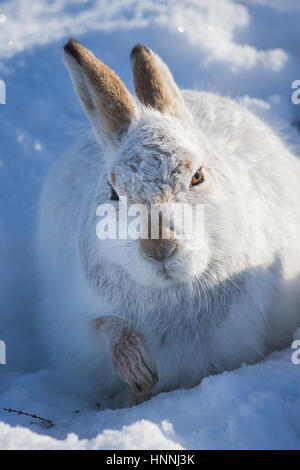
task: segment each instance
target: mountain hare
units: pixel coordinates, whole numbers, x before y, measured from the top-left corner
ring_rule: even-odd
[[[243,362],[255,364],[274,349],[288,346],[300,321],[300,163],[275,133],[257,117],[233,101],[209,93],[179,90],[168,68],[156,54],[142,45],[134,47],[131,56],[136,96],[135,100],[115,73],[75,39],[70,39],[64,48],[64,60],[81,103],[92,125],[94,138],[87,138],[77,152],[58,161],[47,180],[40,202],[38,240],[39,264],[44,290],[44,299],[39,316],[41,330],[54,362],[75,390],[109,407],[130,406],[163,391],[194,387],[206,376],[239,367]],[[145,205],[202,204],[204,217],[204,237],[194,239],[174,236],[174,224],[170,223],[169,237],[157,236],[139,237],[118,236],[99,239],[97,233],[99,214],[96,209],[103,204],[110,205],[118,216],[120,209],[120,200],[126,197],[129,204]],[[165,217],[160,214],[158,224]]]

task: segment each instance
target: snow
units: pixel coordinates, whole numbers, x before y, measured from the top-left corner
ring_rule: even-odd
[[[87,128],[87,123],[76,98],[61,59],[61,47],[68,36],[73,35],[90,48],[117,72],[133,92],[129,58],[131,47],[140,41],[160,54],[170,67],[178,84],[184,88],[204,89],[235,97],[244,105],[275,125],[299,152],[300,140],[296,124],[300,122],[300,107],[291,103],[292,81],[299,79],[300,6],[298,0],[212,0],[113,0],[36,0],[9,0],[0,3],[0,78],[6,82],[6,105],[0,105],[0,339],[6,342],[8,364],[0,366],[0,449],[238,449],[287,448],[300,449],[300,365],[292,364],[293,349],[274,353],[261,363],[207,378],[193,390],[179,390],[158,396],[136,407],[119,410],[95,410],[76,395],[67,391],[56,372],[47,368],[34,328],[35,302],[37,289],[33,264],[33,239],[37,198],[48,170],[59,155],[75,142],[79,130]],[[5,412],[1,408],[19,409],[52,420],[55,424],[51,429],[28,417]],[[299,329],[294,338],[300,338]]]

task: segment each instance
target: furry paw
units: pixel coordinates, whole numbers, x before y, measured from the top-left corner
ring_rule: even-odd
[[[158,382],[157,369],[148,345],[143,335],[135,331],[131,330],[122,332],[117,342],[112,345],[112,355],[113,365],[115,369],[121,377],[129,386],[133,393],[140,395],[146,394],[154,388]]]

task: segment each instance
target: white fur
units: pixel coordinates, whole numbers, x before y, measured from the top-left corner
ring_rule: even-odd
[[[38,240],[39,264],[44,290],[44,298],[40,312],[40,326],[54,362],[79,390],[100,401],[121,392],[127,387],[113,369],[108,344],[105,337],[90,328],[90,320],[103,315],[114,315],[127,319],[147,340],[157,365],[159,381],[153,393],[181,387],[194,387],[205,376],[238,367],[242,362],[253,363],[260,360],[273,350],[290,344],[293,331],[300,322],[300,163],[281,140],[266,124],[233,101],[208,93],[184,91],[182,96],[194,120],[187,125],[176,118],[136,105],[136,116],[123,140],[115,147],[102,147],[92,139],[81,146],[76,153],[59,160],[46,182],[40,202]],[[163,280],[159,266],[144,259],[139,252],[139,240],[123,240],[99,241],[96,236],[96,208],[99,203],[110,202],[110,186],[112,168],[116,177],[115,189],[135,203],[144,200],[151,204],[158,196],[165,201],[182,201],[205,203],[205,242],[197,251],[189,251],[184,241],[177,254],[168,261],[168,270],[173,280]],[[193,169],[176,180],[170,177],[171,172],[187,155],[193,160]],[[201,165],[204,169],[205,183],[189,189],[190,177]],[[135,162],[138,171],[133,171],[129,162]],[[152,158],[155,152],[162,160]]]

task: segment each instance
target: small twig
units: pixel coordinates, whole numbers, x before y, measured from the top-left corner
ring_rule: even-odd
[[[15,413],[19,415],[27,416],[32,418],[37,419],[43,422],[48,424],[51,427],[55,426],[54,425],[54,423],[50,420],[40,417],[34,414],[27,413],[20,410],[16,410],[9,408],[10,409],[4,408],[3,407],[3,411],[5,411],[9,413]]]

